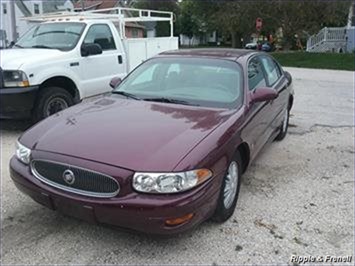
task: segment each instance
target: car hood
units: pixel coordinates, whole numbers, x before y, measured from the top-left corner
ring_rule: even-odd
[[[123,99],[118,96],[112,96],[99,99],[90,103],[81,104],[50,117],[32,128],[21,137],[20,142],[33,149],[62,154],[117,166],[136,171],[172,171],[177,164],[203,139],[230,116],[231,111],[222,109],[213,109],[162,103],[156,103]]]
[[[63,52],[59,50],[53,49],[32,49],[26,48],[20,49],[15,48],[9,49],[0,50],[0,59],[1,57],[0,63],[2,70],[16,70],[20,69],[22,65],[27,64],[34,64],[41,61],[45,61],[52,60],[61,55]]]

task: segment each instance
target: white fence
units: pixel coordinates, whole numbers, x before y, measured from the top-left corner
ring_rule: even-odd
[[[347,27],[329,28],[325,27],[318,33],[310,37],[307,42],[307,52],[343,52],[346,50],[346,46],[347,38],[346,40],[347,32]]]

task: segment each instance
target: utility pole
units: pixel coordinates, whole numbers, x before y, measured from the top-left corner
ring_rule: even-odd
[[[86,11],[85,10],[84,0],[80,0],[81,3],[81,7],[82,11]]]
[[[12,37],[12,41],[16,42],[18,36],[17,35],[17,30],[16,19],[15,6],[15,2],[16,1],[12,0],[10,2],[10,13],[11,25]]]
[[[353,21],[354,13],[355,4],[353,3],[352,2],[349,8],[348,19],[347,28],[351,28],[349,27],[354,26],[352,25]]]

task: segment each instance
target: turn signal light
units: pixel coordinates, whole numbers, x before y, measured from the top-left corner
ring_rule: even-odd
[[[176,226],[184,223],[192,219],[194,215],[193,213],[190,213],[188,214],[178,218],[170,219],[166,220],[165,223],[168,226]]]
[[[199,184],[203,182],[207,179],[211,177],[212,176],[212,172],[210,170],[206,169],[198,169],[200,170],[196,170],[195,172],[198,178],[198,182]]]
[[[20,81],[20,85],[23,87],[29,87],[30,85],[28,80],[26,80],[21,82]]]

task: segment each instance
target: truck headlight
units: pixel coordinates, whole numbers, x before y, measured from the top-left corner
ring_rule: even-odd
[[[28,148],[23,145],[18,141],[16,143],[16,157],[22,162],[26,164],[29,164],[31,155],[31,149]]]
[[[29,81],[27,76],[23,71],[17,70],[4,70],[3,73],[4,87],[28,87],[29,85]]]
[[[136,191],[140,192],[149,193],[175,193],[185,191],[190,189],[204,182],[212,177],[212,172],[207,169],[199,169],[185,172],[175,173],[135,173],[133,179],[133,187]]]

